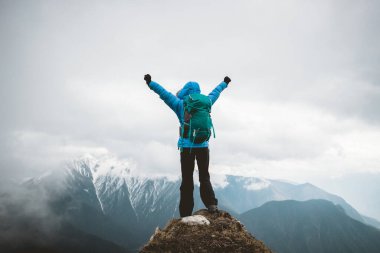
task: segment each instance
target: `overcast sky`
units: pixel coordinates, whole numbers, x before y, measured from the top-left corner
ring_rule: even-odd
[[[229,74],[232,81],[214,106],[212,114],[217,138],[210,141],[212,172],[217,173],[275,178],[300,182],[312,182],[349,197],[348,191],[380,175],[380,1],[135,1],[0,1],[0,111],[1,115],[0,136],[0,164],[1,176],[17,179],[38,175],[51,168],[59,168],[63,162],[88,153],[99,156],[108,155],[132,161],[139,173],[154,175],[179,174],[179,155],[176,146],[178,135],[178,121],[174,113],[143,82],[143,74],[150,73],[153,79],[174,93],[188,81],[198,81],[206,95]],[[334,184],[343,178],[350,178],[350,184],[344,183]],[[355,175],[361,175],[362,182],[355,182]],[[375,186],[370,192],[379,191]]]

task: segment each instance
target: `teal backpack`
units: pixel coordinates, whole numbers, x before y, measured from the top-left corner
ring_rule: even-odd
[[[189,138],[192,143],[198,144],[203,142],[208,141],[211,135],[212,130],[215,138],[215,133],[210,115],[211,111],[212,103],[209,97],[201,94],[189,94],[184,100],[184,123],[181,127],[181,138]]]

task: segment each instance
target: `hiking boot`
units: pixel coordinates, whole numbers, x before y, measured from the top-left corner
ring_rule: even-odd
[[[208,208],[208,212],[212,213],[216,213],[219,212],[218,209],[217,205],[209,205]]]

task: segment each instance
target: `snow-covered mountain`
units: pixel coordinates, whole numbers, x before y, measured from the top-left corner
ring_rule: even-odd
[[[180,180],[170,180],[166,178],[149,178],[135,175],[131,169],[130,163],[111,157],[96,158],[87,156],[69,163],[64,170],[46,174],[40,177],[28,180],[24,184],[27,188],[48,192],[50,205],[53,210],[77,228],[87,233],[95,235],[123,246],[129,249],[135,250],[147,240],[157,226],[163,227],[169,219],[179,216],[178,209]],[[294,184],[272,180],[232,176],[225,176],[223,184],[215,189],[216,194],[221,208],[237,215],[260,206],[268,201],[293,199],[294,200],[325,199],[342,206],[348,215],[355,219],[363,221],[359,213],[341,198],[335,195],[330,194],[310,184]],[[195,187],[195,210],[203,208],[199,195],[199,188]]]
[[[67,185],[78,186],[78,181],[86,180],[91,186],[83,189],[89,195],[94,194],[98,205],[104,215],[111,217],[119,222],[125,219],[137,222],[142,221],[146,222],[152,214],[163,212],[168,214],[172,217],[176,216],[177,206],[176,208],[177,200],[178,181],[170,181],[166,178],[151,179],[146,177],[138,177],[132,175],[127,163],[121,162],[112,158],[99,160],[89,156],[88,158],[77,160],[68,165],[66,181]]]
[[[50,206],[72,224],[83,231],[106,239],[133,250],[142,245],[157,226],[163,226],[171,218],[178,216],[179,190],[179,181],[171,181],[166,178],[151,179],[132,175],[128,163],[111,157],[96,158],[87,156],[68,163],[64,170],[47,173],[37,178],[30,179],[23,184],[30,189],[48,194]]]

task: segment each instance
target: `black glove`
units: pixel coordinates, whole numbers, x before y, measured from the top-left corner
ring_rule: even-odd
[[[147,73],[144,77],[145,82],[146,80],[147,85],[149,85],[151,81],[151,76],[148,74]]]
[[[224,82],[228,84],[227,85],[231,82],[231,79],[227,76],[224,78]]]

